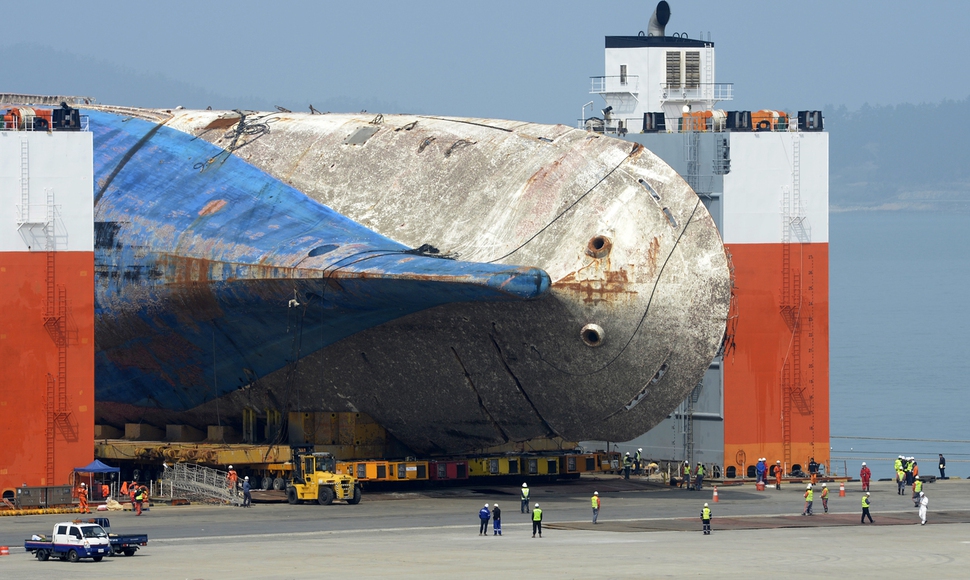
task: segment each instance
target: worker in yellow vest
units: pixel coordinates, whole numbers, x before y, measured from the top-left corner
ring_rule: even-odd
[[[914,502],[914,507],[919,507],[920,494],[922,493],[923,482],[920,479],[918,475],[914,478],[913,493],[912,498]]]
[[[542,511],[539,507],[539,503],[536,503],[532,512],[533,532],[532,537],[535,538],[537,532],[540,539],[542,536],[542,529],[541,525],[542,519]]]
[[[685,461],[683,465],[682,472],[683,480],[682,478],[681,486],[682,488],[685,482],[687,485],[687,489],[692,490],[691,469],[689,461]]]
[[[520,497],[521,501],[520,509],[523,514],[527,513],[530,491],[528,487],[527,483],[523,483]]]
[[[868,517],[870,523],[874,523],[873,522],[869,509],[871,504],[870,501],[870,492],[867,492],[863,495],[861,504],[862,506],[862,512],[861,523],[865,524],[865,518]]]
[[[709,535],[711,532],[711,527],[710,522],[712,513],[707,502],[701,510],[701,516],[703,527],[703,531],[704,535]]]
[[[598,491],[594,491],[594,493],[591,499],[592,513],[592,523],[595,524],[597,523],[598,513],[601,505],[599,496]]]
[[[803,516],[808,515],[813,515],[812,508],[814,493],[812,486],[809,484],[804,494],[805,502],[805,508],[802,514]]]
[[[828,513],[828,501],[829,491],[826,482],[822,484],[821,498],[823,506],[824,513]]]
[[[698,462],[697,466],[695,469],[695,486],[694,486],[696,490],[701,490],[702,488],[705,471],[704,467],[702,463]]]
[[[897,491],[898,495],[903,495],[904,493],[906,482],[906,475],[902,468],[896,470]]]

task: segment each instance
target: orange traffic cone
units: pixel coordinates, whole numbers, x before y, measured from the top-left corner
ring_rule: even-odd
[[[845,491],[844,482],[840,482],[839,496],[841,497],[845,497]]]
[[[713,500],[711,500],[715,503],[719,502],[718,495],[717,486],[713,486]]]

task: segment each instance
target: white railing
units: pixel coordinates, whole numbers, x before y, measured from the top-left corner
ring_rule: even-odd
[[[661,84],[661,101],[724,101],[733,100],[733,83],[699,83],[689,87],[682,84],[675,85]]]
[[[591,77],[591,94],[627,93],[634,94],[638,94],[639,90],[639,75],[617,75],[615,76],[605,76]]]
[[[237,505],[241,505],[241,498],[238,490],[230,486],[227,479],[227,472],[189,463],[177,463],[166,470],[161,481],[162,489],[167,487],[170,495],[178,495],[198,501],[204,501]]]

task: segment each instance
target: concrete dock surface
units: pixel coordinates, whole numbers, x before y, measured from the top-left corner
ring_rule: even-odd
[[[692,492],[642,480],[599,477],[567,482],[531,484],[531,504],[538,502],[543,511],[543,537],[533,539],[529,514],[520,514],[519,486],[505,485],[367,493],[359,506],[259,504],[250,509],[202,505],[172,506],[158,504],[140,518],[129,512],[108,512],[115,533],[149,533],[150,544],[132,557],[112,557],[98,563],[39,562],[23,551],[23,539],[34,533],[49,533],[54,523],[71,517],[54,515],[0,518],[0,545],[10,546],[10,555],[0,557],[0,578],[37,578],[68,574],[72,578],[175,578],[224,580],[228,577],[317,578],[338,574],[358,578],[496,577],[564,578],[681,577],[776,573],[791,577],[846,575],[862,578],[914,574],[945,578],[970,577],[970,481],[953,479],[925,485],[929,503],[928,523],[922,527],[909,493],[900,497],[893,482],[872,483],[872,525],[859,523],[862,495],[858,481],[846,485],[846,497],[838,497],[838,484],[830,484],[829,514],[824,514],[816,485],[815,516],[802,516],[804,485],[787,484],[780,490],[756,491],[753,485],[719,487],[718,503],[712,501],[712,488]],[[478,510],[486,503],[501,506],[503,536],[479,536]],[[713,511],[713,535],[703,536],[698,514],[706,501]],[[590,495],[597,489],[603,502],[598,525],[591,524]]]

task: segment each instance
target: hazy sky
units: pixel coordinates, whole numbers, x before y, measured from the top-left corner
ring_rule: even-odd
[[[244,0],[233,2],[70,2],[56,0],[43,3],[43,25],[5,25],[0,46],[21,60],[5,59],[0,92],[90,93],[101,102],[146,106],[229,107],[279,104],[303,110],[309,102],[324,110],[394,112],[505,118],[575,125],[585,102],[599,98],[589,94],[590,76],[604,75],[604,36],[634,35],[645,29],[656,2],[624,0],[604,2],[510,0],[463,2],[433,0],[326,2]],[[932,102],[970,97],[970,1],[900,1],[670,0],[672,16],[666,32],[686,32],[692,39],[709,32],[717,50],[717,82],[734,82],[735,102],[721,105],[731,109],[821,109],[825,106]],[[59,72],[59,65],[74,63],[72,56],[84,62],[85,79]],[[46,62],[33,61],[31,54],[42,55]]]

